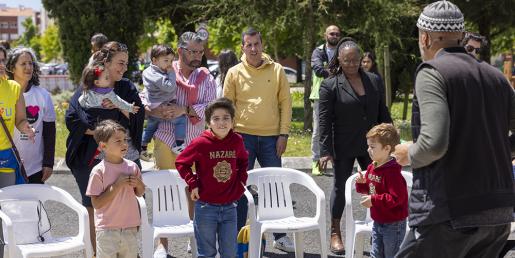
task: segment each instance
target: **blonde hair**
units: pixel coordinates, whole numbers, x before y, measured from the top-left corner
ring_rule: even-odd
[[[400,138],[399,134],[397,130],[393,125],[393,124],[386,123],[382,123],[373,127],[366,135],[367,140],[368,139],[374,139],[378,141],[381,145],[386,146],[388,145],[392,147],[391,148],[390,152],[393,152],[396,145],[400,143]]]

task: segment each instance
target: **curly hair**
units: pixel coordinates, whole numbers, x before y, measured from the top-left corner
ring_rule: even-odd
[[[110,62],[115,55],[120,52],[127,53],[128,55],[128,50],[126,45],[122,43],[114,41],[109,41],[111,42],[106,43],[101,49],[92,54],[91,62],[94,63],[100,62],[104,64]]]
[[[331,76],[335,76],[342,73],[343,72],[340,65],[338,58],[341,49],[355,49],[361,57],[361,50],[359,46],[353,38],[349,37],[343,37],[339,42],[336,47],[336,49],[335,53],[333,57],[330,61],[328,67]]]
[[[22,54],[28,54],[31,56],[33,68],[32,76],[28,83],[29,85],[33,85],[38,86],[40,83],[39,78],[40,70],[36,56],[31,48],[21,46],[13,49],[9,51],[7,58],[6,65],[6,72],[9,79],[14,80],[14,69],[17,62],[19,58]]]

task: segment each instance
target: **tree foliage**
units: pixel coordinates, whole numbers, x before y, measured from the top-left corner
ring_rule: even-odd
[[[49,62],[52,60],[61,59],[62,55],[58,32],[58,27],[54,25],[50,25],[41,36],[39,41],[41,46],[41,58],[43,62]]]
[[[21,37],[16,41],[14,45],[21,45],[27,47],[29,47],[33,49],[38,59],[39,57],[40,59],[40,53],[41,45],[40,47],[39,37],[37,33],[37,29],[32,18],[29,17],[22,22],[22,26],[23,26],[25,30]]]
[[[51,17],[55,18],[59,29],[59,37],[61,41],[63,54],[64,59],[69,63],[70,73],[72,80],[78,82],[82,70],[90,55],[90,37],[96,32],[102,32],[111,40],[119,41],[126,44],[129,50],[129,59],[132,64],[137,57],[137,47],[136,43],[139,36],[143,34],[144,18],[148,9],[144,0],[62,0],[43,0],[44,7],[48,10]],[[131,65],[128,69],[134,69]]]

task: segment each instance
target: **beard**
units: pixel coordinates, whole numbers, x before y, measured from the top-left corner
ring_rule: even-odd
[[[193,61],[190,61],[188,65],[193,68],[199,68],[201,65],[201,61],[195,60],[191,60]]]
[[[330,46],[334,46],[333,47],[337,45],[340,39],[338,38],[330,38],[332,39],[328,39],[327,42]]]

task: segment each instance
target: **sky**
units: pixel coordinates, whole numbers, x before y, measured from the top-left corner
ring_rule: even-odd
[[[42,8],[42,4],[41,0],[0,0],[1,5],[2,4],[6,4],[9,7],[18,7],[19,5],[23,5],[23,6],[32,8],[36,10],[41,10]]]

